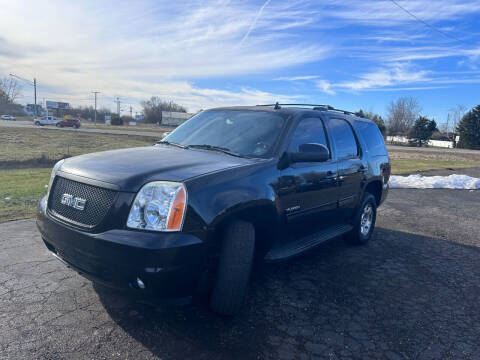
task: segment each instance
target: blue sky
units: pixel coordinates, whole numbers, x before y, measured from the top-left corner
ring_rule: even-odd
[[[385,115],[388,103],[404,95],[418,98],[425,114],[443,123],[449,109],[461,104],[469,108],[480,103],[480,1],[440,0],[431,1],[397,0],[398,4],[441,32],[436,31],[411,17],[391,0],[291,1],[87,1],[76,2],[52,0],[48,1],[2,1],[0,16],[0,76],[13,73],[30,78],[37,77],[39,84],[39,99],[65,101],[86,106],[93,103],[92,90],[99,90],[99,104],[114,109],[113,97],[120,96],[126,110],[129,105],[140,111],[140,101],[154,95],[186,105],[190,111],[216,106],[267,103],[276,101],[323,103],[351,110],[362,108]],[[31,87],[24,85],[20,102],[32,102]]]

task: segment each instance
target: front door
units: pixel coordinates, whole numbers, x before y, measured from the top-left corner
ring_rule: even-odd
[[[325,162],[293,163],[287,168],[282,170],[276,186],[277,195],[286,220],[288,231],[290,236],[296,237],[313,233],[330,224],[334,221],[334,214],[337,208],[337,164],[332,158]],[[297,152],[300,145],[307,143],[315,143],[325,145],[330,151],[330,144],[326,135],[325,129],[322,119],[315,117],[308,117],[301,120],[294,131],[287,152]]]

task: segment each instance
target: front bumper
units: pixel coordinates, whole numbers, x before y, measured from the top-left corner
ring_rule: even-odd
[[[39,202],[37,218],[37,226],[48,249],[68,265],[90,280],[109,286],[123,289],[127,289],[153,297],[169,298],[189,296],[193,294],[206,265],[206,247],[203,241],[194,235],[177,232],[168,233],[115,229],[97,233],[85,232],[66,225],[51,217],[47,212],[46,197]],[[143,289],[139,287],[137,279],[141,280],[145,285]]]

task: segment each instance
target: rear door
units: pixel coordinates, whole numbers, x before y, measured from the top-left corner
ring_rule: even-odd
[[[361,148],[352,127],[348,121],[342,118],[333,117],[328,120],[327,124],[335,151],[336,159],[338,163],[338,183],[339,187],[338,198],[340,214],[346,217],[351,216],[359,200],[363,180],[368,166],[362,159]]]

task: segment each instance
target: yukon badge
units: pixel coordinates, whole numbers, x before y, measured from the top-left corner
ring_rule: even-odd
[[[64,193],[61,198],[61,204],[68,206],[81,211],[84,210],[86,204],[86,200],[82,198],[77,197],[73,197],[73,195],[65,193]]]

